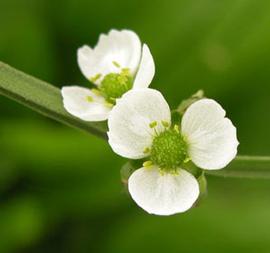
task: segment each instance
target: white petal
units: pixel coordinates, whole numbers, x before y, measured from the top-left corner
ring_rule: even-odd
[[[111,30],[108,35],[101,34],[98,41],[96,47],[92,49],[88,46],[84,46],[78,49],[78,63],[81,70],[87,79],[93,78],[100,73],[103,76],[94,82],[97,84],[99,84],[104,76],[109,73],[119,73],[121,70],[121,68],[129,68],[133,76],[136,73],[139,63],[141,56],[141,43],[139,38],[135,32],[127,30],[116,31],[118,30]],[[120,67],[116,67],[115,62],[120,65]]]
[[[61,91],[63,99],[64,106],[67,111],[74,116],[79,118],[85,121],[102,121],[107,119],[111,108],[105,105],[105,100],[103,97],[99,96],[94,93],[89,89],[81,87],[75,86],[71,86],[67,87],[63,87]],[[89,103],[89,97],[90,97],[94,100]]]
[[[238,143],[236,133],[236,129],[228,118],[225,118],[225,112],[219,104],[213,100],[209,99],[202,99],[190,106],[185,113],[182,120],[182,133],[187,139],[189,146],[189,155],[194,163],[201,168],[211,170],[220,169],[224,167],[236,156]]]
[[[110,114],[108,121],[109,133],[108,131],[109,143],[114,151],[121,156],[133,159],[145,158],[144,149],[151,146],[154,130],[149,127],[149,124],[155,120],[159,125],[155,128],[158,133],[164,129],[160,121],[167,121],[170,125],[171,119],[169,106],[159,91],[145,88],[146,89],[131,90],[124,94],[121,99],[118,99],[116,104]]]
[[[77,59],[79,67],[84,76],[89,80],[90,79],[98,74],[97,69],[97,65],[95,65],[97,60],[94,54],[94,53],[93,49],[86,45],[85,45],[81,47],[80,47],[77,52]]]
[[[172,214],[184,212],[190,209],[199,196],[199,186],[197,181],[194,176],[185,170],[179,169],[179,173],[176,175],[165,173],[167,174],[161,174],[156,166],[149,168],[141,168],[135,171],[129,178],[128,185],[129,191],[134,201],[142,208],[150,214],[163,215],[172,215]]]
[[[143,45],[142,54],[142,58],[140,64],[133,86],[135,88],[147,88],[150,84],[154,76],[155,72],[155,66],[153,58],[151,53],[147,45],[145,44]]]

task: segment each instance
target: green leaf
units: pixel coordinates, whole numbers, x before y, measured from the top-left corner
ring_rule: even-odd
[[[97,135],[106,139],[106,123],[102,122],[86,122],[72,116],[65,111],[63,104],[61,95],[60,90],[56,87],[38,79],[13,68],[2,62],[0,62],[0,94],[8,97],[46,116],[56,120],[60,122],[71,126],[95,135]]]

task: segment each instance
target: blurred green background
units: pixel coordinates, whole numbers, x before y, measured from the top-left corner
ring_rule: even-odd
[[[104,252],[111,253],[156,252],[191,252],[270,253],[270,182],[266,180],[245,180],[208,177],[209,197],[198,207],[184,214],[167,217],[150,216],[135,205],[125,192],[120,181],[119,170],[125,160],[115,155],[104,141],[54,122],[4,97],[0,98],[0,253],[7,253],[57,253],[69,253]],[[109,1],[75,0],[0,0],[0,60],[60,87],[64,85],[89,85],[78,69],[76,58],[76,49],[83,44],[95,45],[100,33],[106,33],[112,28],[128,28],[137,32],[142,40],[150,46],[156,65],[156,74],[152,87],[162,91],[172,107],[201,88],[205,90],[207,95],[219,101],[227,111],[229,116],[237,127],[241,154],[270,155],[270,29],[270,0],[187,0],[129,1],[125,0]]]

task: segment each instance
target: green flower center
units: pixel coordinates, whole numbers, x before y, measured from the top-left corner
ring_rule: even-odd
[[[187,145],[183,137],[177,128],[173,129],[167,129],[163,132],[156,136],[153,141],[150,153],[150,159],[152,163],[158,165],[161,170],[168,172],[172,172],[176,170],[187,158]]]
[[[119,73],[111,73],[106,75],[103,79],[100,86],[99,85],[99,89],[102,94],[109,103],[115,104],[115,100],[120,97],[125,93],[132,88],[133,80],[132,75],[131,77],[129,69],[121,69],[123,70]]]

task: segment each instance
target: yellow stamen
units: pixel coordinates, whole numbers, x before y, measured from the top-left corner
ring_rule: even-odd
[[[174,125],[174,130],[178,133],[180,133],[179,126],[178,125]]]
[[[88,102],[93,102],[94,100],[92,96],[87,96],[86,99]]]
[[[93,77],[92,76],[89,80],[94,83],[95,82],[103,75],[99,73],[97,74]]]
[[[105,100],[104,105],[107,107],[112,108],[113,106],[114,105],[110,103],[106,101]]]
[[[169,127],[169,123],[166,121],[161,121],[162,125],[166,128]]]
[[[112,61],[113,65],[118,68],[120,68],[121,67],[119,63],[115,61]]]
[[[143,163],[143,167],[147,168],[151,166],[152,165],[152,161],[146,161]]]
[[[155,121],[154,121],[150,123],[149,126],[151,128],[155,128],[157,126],[157,122]]]
[[[146,147],[143,152],[145,154],[146,154],[150,152],[150,148],[148,147]]]
[[[94,93],[94,94],[98,96],[102,94],[101,93],[98,89],[94,88],[90,90]]]

